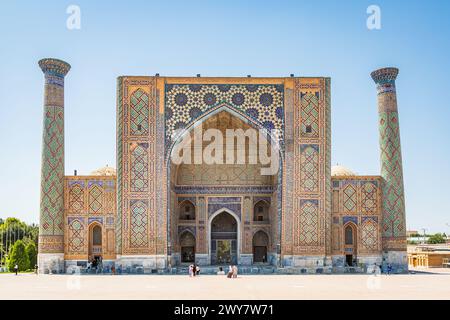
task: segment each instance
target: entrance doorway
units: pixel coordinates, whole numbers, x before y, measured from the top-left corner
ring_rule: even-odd
[[[259,232],[256,232],[253,238],[253,262],[256,263],[266,263],[267,261],[267,250],[269,242],[269,241],[268,237],[266,233],[262,231],[257,231]]]
[[[217,263],[220,264],[227,264],[232,263],[231,242],[231,240],[217,240]]]
[[[347,223],[344,227],[345,252],[347,253],[345,257],[346,257],[346,266],[347,266],[351,267],[356,266],[357,244],[357,229],[356,225],[352,223]]]
[[[237,264],[237,258],[238,254],[237,249],[237,240],[238,224],[235,218],[230,213],[223,211],[213,218],[211,222],[211,264]]]
[[[195,262],[195,237],[190,232],[186,231],[187,232],[182,233],[180,237],[181,257],[181,261],[182,263],[186,263]]]
[[[103,254],[102,249],[102,245],[103,241],[102,237],[102,229],[101,225],[95,222],[89,226],[89,238],[88,253],[88,257],[91,262],[97,261],[101,261],[102,255]]]
[[[350,267],[354,266],[353,265],[353,255],[346,255],[346,265]]]

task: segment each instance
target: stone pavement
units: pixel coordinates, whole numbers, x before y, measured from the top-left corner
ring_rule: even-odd
[[[20,274],[16,276],[12,274],[1,274],[0,279],[0,299],[184,299],[215,299],[219,300],[234,299],[450,299],[450,275],[444,274],[435,275],[427,274],[397,275],[390,276],[356,275],[249,275],[241,276],[236,279],[228,279],[224,276],[200,276],[195,278],[179,275],[133,275],[123,276],[101,275],[85,275],[81,276],[65,275],[46,275]]]

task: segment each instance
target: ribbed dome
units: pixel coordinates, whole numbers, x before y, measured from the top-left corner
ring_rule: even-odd
[[[331,171],[331,176],[355,176],[356,174],[349,169],[345,167],[340,165],[335,165],[337,166],[332,166]]]
[[[116,169],[108,166],[107,164],[107,166],[100,168],[92,172],[91,171],[91,175],[96,176],[115,176],[116,174]]]

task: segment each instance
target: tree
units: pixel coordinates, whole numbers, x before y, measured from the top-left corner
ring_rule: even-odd
[[[29,260],[24,243],[20,240],[17,240],[11,250],[11,252],[8,258],[8,268],[10,271],[14,270],[14,267],[17,263],[18,267],[18,271],[26,271],[29,267]]]
[[[437,233],[435,234],[430,236],[428,240],[428,244],[437,244],[446,243],[446,238],[445,234]]]
[[[25,249],[27,257],[28,255],[29,263],[29,269],[34,269],[34,268],[37,263],[37,251],[34,242],[30,242],[26,245]]]
[[[38,242],[38,235],[39,229],[38,225],[34,224],[29,225],[23,222],[16,218],[8,218],[5,220],[0,220],[0,247],[3,247],[3,251],[9,252],[15,241],[20,240],[26,241],[25,245],[27,245],[30,240],[34,242],[37,248]],[[25,239],[28,238],[29,240]]]

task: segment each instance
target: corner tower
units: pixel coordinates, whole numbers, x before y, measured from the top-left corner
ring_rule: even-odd
[[[377,86],[380,142],[381,175],[383,180],[383,216],[382,229],[384,261],[391,264],[395,270],[401,272],[407,270],[406,236],[405,206],[402,161],[396,91],[395,81],[399,71],[397,68],[383,68],[370,73]]]
[[[38,266],[41,273],[46,273],[51,272],[56,273],[63,272],[64,268],[64,151],[64,78],[70,69],[70,65],[63,61],[56,59],[43,59],[39,61],[39,65],[43,72],[45,77],[44,98],[43,131],[41,174],[40,217]]]

